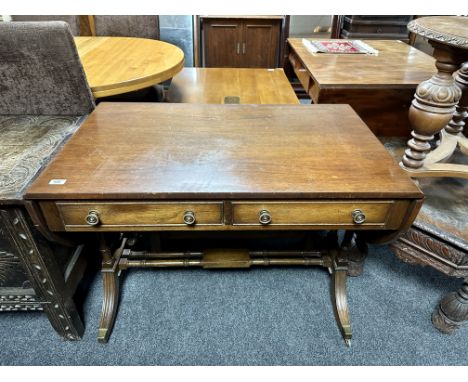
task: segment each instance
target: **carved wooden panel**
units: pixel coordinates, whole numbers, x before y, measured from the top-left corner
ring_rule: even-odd
[[[5,245],[19,258],[22,264],[34,290],[41,302],[41,307],[45,310],[52,325],[60,335],[67,339],[74,340],[80,338],[84,328],[66,285],[64,276],[49,245],[35,232],[24,210],[14,207],[5,207],[0,209],[0,225],[4,234]],[[31,307],[35,307],[35,300],[30,290],[23,296],[12,294],[0,299],[0,304],[5,306],[2,310],[26,310]]]
[[[468,253],[459,248],[453,246],[437,237],[434,237],[418,229],[413,226],[395,242],[390,245],[400,259],[413,264],[426,265],[430,266],[448,275],[458,277],[468,277]]]

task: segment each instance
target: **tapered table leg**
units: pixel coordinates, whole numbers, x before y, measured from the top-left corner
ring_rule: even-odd
[[[119,297],[119,278],[117,273],[111,270],[107,270],[103,269],[102,272],[103,279],[104,295],[100,320],[98,332],[98,341],[102,343],[107,343],[113,327],[117,310]]]
[[[343,337],[347,346],[351,345],[352,332],[349,315],[349,311],[347,299],[346,284],[347,275],[348,269],[346,259],[339,259],[337,255],[334,257],[332,269],[332,293],[333,303],[335,310],[336,319]]]
[[[103,235],[100,236],[100,253],[102,257],[103,296],[103,301],[98,333],[98,341],[102,343],[107,343],[114,324],[119,301],[119,277],[120,273],[119,266],[119,262],[126,240],[122,240],[122,244],[112,256],[111,250]]]

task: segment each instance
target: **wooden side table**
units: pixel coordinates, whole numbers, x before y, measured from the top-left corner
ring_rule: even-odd
[[[104,343],[108,340],[117,311],[120,272],[131,267],[200,266],[207,268],[246,268],[257,265],[317,265],[327,268],[332,275],[333,299],[338,324],[347,343],[352,337],[346,293],[348,261],[362,241],[388,241],[409,227],[419,210],[423,195],[405,172],[400,168],[349,105],[223,105],[151,103],[101,103],[29,190],[27,196],[44,220],[38,221],[44,229],[72,237],[81,231],[100,235],[100,250],[103,261],[104,299],[98,339]],[[333,244],[307,251],[253,251],[243,248],[209,248],[209,243],[200,251],[181,252],[141,251],[131,246],[132,233],[178,232],[189,236],[213,231],[223,237],[251,233],[274,237],[279,232],[329,231],[332,237],[341,229],[347,232],[341,247]],[[114,252],[109,245],[109,238],[120,232],[131,240],[123,240]]]
[[[409,111],[409,119],[413,129],[412,134],[412,139],[408,141],[406,150],[400,165],[414,177],[439,176],[451,176],[468,178],[468,169],[467,165],[439,163],[448,159],[459,145],[462,152],[468,153],[468,141],[463,133],[466,118],[468,114],[468,17],[459,17],[441,16],[439,17],[426,17],[413,20],[408,25],[409,30],[428,39],[434,50],[433,54],[436,59],[437,73],[428,80],[423,82],[418,86]],[[441,143],[435,150],[431,151],[431,140],[441,131]],[[458,70],[455,79],[452,74]]]

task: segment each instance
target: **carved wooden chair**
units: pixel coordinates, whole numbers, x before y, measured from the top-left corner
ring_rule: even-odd
[[[433,313],[432,318],[433,326],[445,333],[451,333],[468,319],[468,179],[454,178],[424,178],[418,180],[420,186],[425,195],[425,201],[415,221],[410,229],[397,240],[390,245],[399,258],[406,262],[426,266],[430,266],[447,275],[465,279],[458,292],[453,292],[443,298]],[[393,142],[386,141],[385,146],[394,154],[397,162],[401,157],[406,145],[404,140],[393,140]],[[468,164],[467,156],[460,154],[454,156],[453,160],[461,164]]]
[[[35,226],[36,214],[22,198],[27,187],[70,135],[78,128],[84,117],[92,111],[95,105],[68,25],[62,21],[47,22],[0,22],[0,254],[0,311],[44,310],[52,325],[61,336],[67,339],[79,339],[83,333],[83,324],[72,298],[83,271],[85,263],[82,253],[82,247],[42,235]]]

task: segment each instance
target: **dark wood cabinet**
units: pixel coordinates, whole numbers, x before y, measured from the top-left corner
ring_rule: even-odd
[[[237,18],[227,17],[200,17],[201,33],[202,66],[207,67],[222,67],[271,68],[278,67],[285,39],[284,26],[286,17],[274,16],[264,17],[241,17]]]
[[[358,16],[346,15],[344,16],[334,16],[332,30],[332,38],[359,39],[396,39],[406,41],[409,39],[409,33],[406,25],[412,20],[414,16],[406,15],[398,15],[372,16],[374,15]]]

